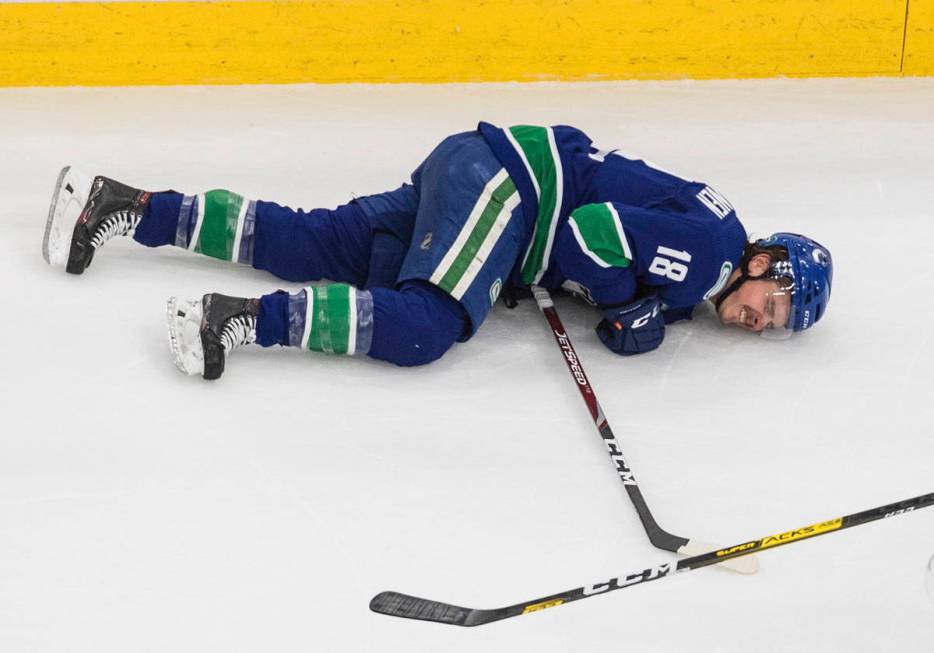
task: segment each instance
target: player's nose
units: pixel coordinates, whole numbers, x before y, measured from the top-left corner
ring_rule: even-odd
[[[762,330],[765,324],[763,315],[760,312],[749,306],[744,306],[741,315],[741,322],[744,327],[750,330],[758,332]]]

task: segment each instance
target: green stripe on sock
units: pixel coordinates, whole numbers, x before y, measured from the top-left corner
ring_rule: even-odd
[[[348,353],[350,322],[350,286],[343,284],[332,284],[327,287],[329,314],[329,324],[331,353],[344,354]]]
[[[204,194],[204,216],[197,243],[194,251],[216,258],[224,260],[233,260],[233,246],[236,236],[238,218],[244,197],[226,190],[214,190]]]
[[[557,199],[557,167],[549,141],[547,128],[531,126],[514,126],[509,129],[525,156],[538,183],[540,191],[539,208],[533,240],[521,271],[523,282],[532,284],[536,275],[547,263],[544,258],[551,232],[551,224],[555,218],[555,211]]]
[[[308,341],[306,347],[310,350],[338,354],[348,354],[350,335],[351,287],[347,284],[331,284],[312,288],[308,291],[313,294],[312,315],[305,317],[312,320]]]
[[[491,194],[491,198],[484,208],[478,221],[463,247],[438,285],[442,289],[450,294],[461,279],[491,230],[503,208],[504,203],[516,192],[516,188],[511,178],[507,177]]]

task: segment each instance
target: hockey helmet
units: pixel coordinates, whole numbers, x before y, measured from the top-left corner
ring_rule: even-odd
[[[786,261],[774,261],[765,276],[776,279],[787,279],[791,293],[791,311],[784,328],[770,329],[772,333],[763,335],[781,338],[808,329],[818,322],[824,314],[830,297],[833,274],[832,258],[828,249],[810,238],[799,234],[780,232],[755,242],[758,246],[766,248],[780,246],[786,250],[788,258]]]

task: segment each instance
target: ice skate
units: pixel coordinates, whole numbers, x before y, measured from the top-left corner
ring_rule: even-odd
[[[214,293],[205,295],[201,300],[180,300],[175,297],[169,298],[167,306],[167,322],[170,344],[177,368],[189,375],[201,374],[207,380],[217,379],[223,374],[227,357],[236,347],[256,341],[256,321],[259,310],[259,300],[231,297]]]
[[[71,167],[65,167],[60,173],[52,199],[43,242],[43,255],[46,261],[53,265],[65,265],[67,273],[81,274],[90,264],[96,250],[113,237],[131,235],[141,219],[152,193],[135,189],[105,177],[91,177]]]
[[[51,265],[63,266],[67,263],[72,233],[76,223],[87,200],[93,181],[92,177],[70,166],[65,166],[60,173],[53,193],[43,240],[42,251],[44,259]]]

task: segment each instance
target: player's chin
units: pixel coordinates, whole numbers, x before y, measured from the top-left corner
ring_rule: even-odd
[[[725,326],[730,326],[732,323],[726,316],[725,310],[721,308],[721,309],[717,311],[717,317],[721,324]]]

